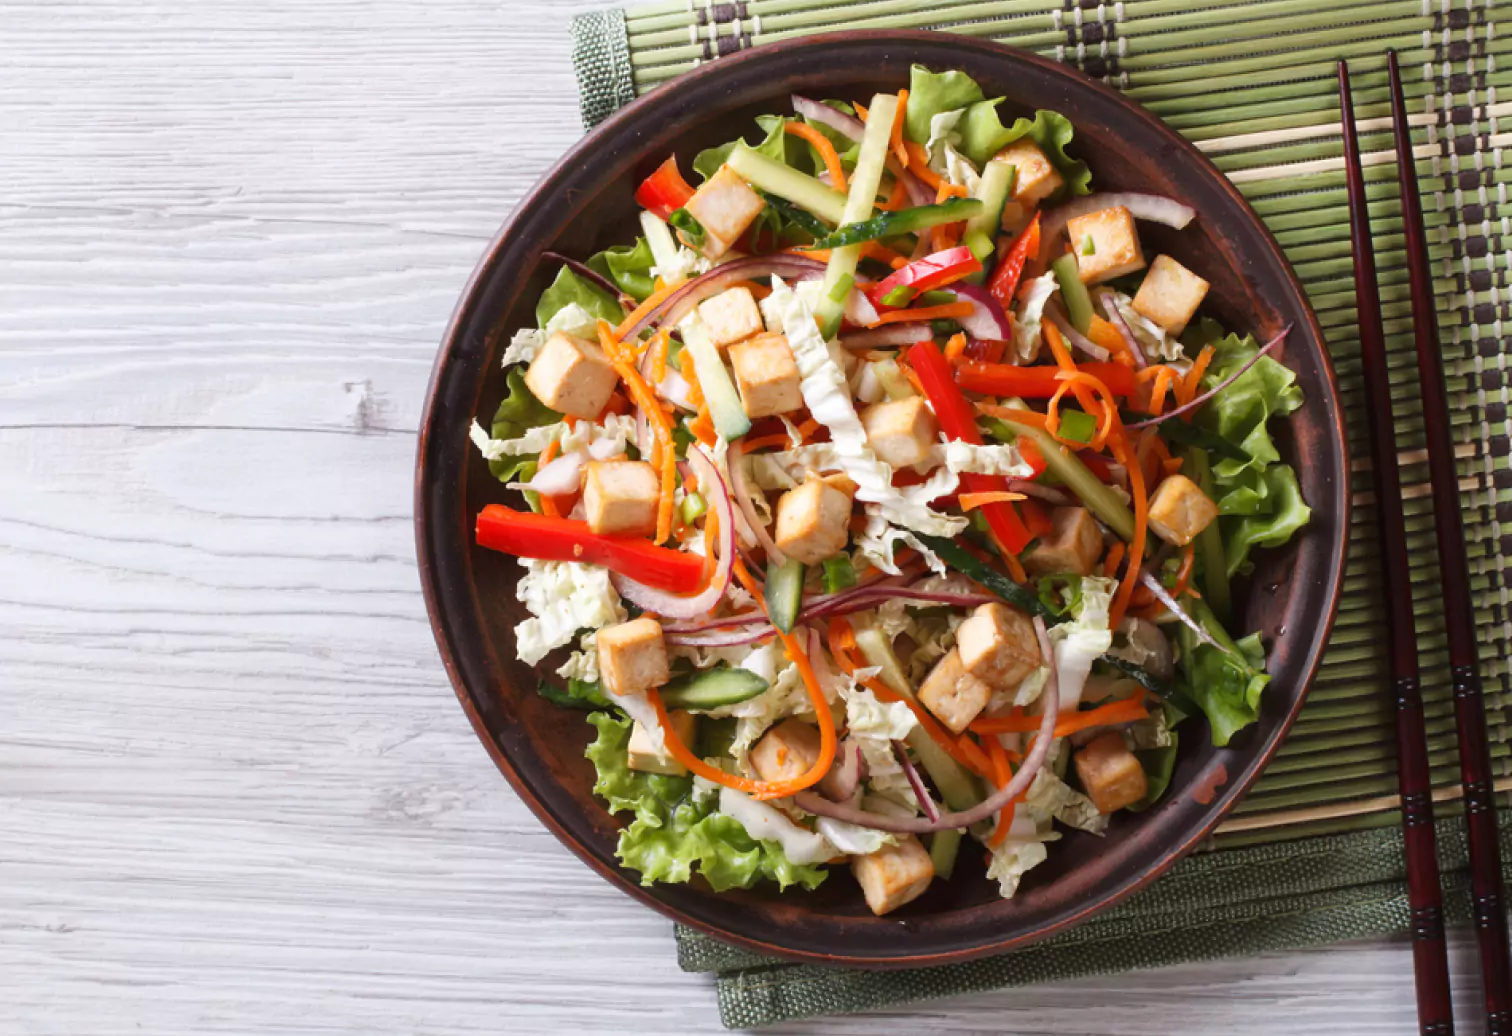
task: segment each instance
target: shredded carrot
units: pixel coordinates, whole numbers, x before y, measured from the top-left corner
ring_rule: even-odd
[[[1020,424],[1024,426],[1043,429],[1047,427],[1046,415],[1037,411],[1020,408],[982,403],[977,403],[976,408],[978,412],[986,416]]]
[[[1148,412],[1154,415],[1158,415],[1163,411],[1166,396],[1174,378],[1171,368],[1163,365],[1157,368],[1158,372],[1154,380]]]
[[[900,177],[894,177],[892,188],[886,199],[876,202],[876,208],[886,211],[898,211],[905,207],[908,200],[906,186]]]
[[[1109,550],[1103,564],[1104,575],[1109,578],[1114,577],[1126,553],[1126,548],[1122,541],[1116,541]]]
[[[1146,544],[1148,513],[1148,503],[1144,475],[1120,422],[1110,442],[1115,458],[1127,468],[1134,509],[1135,523],[1134,534],[1129,550],[1130,562],[1110,612],[1109,629],[1116,629],[1126,613],[1133,590],[1138,581]]]
[[[953,365],[961,359],[965,352],[967,344],[966,334],[958,332],[950,338],[944,351],[944,359]]]
[[[1194,566],[1195,544],[1189,543],[1183,550],[1182,559],[1177,571],[1175,584],[1169,591],[1172,598],[1178,598],[1184,594],[1193,592],[1189,585]],[[1164,605],[1150,593],[1151,603],[1136,614],[1139,618],[1156,619],[1167,610]],[[1147,588],[1140,586],[1142,591]]]
[[[907,264],[909,260],[895,250],[889,248],[876,241],[869,241],[861,244],[861,253],[862,257],[876,260],[897,268]]]
[[[957,302],[929,307],[896,310],[881,314],[877,320],[864,326],[871,328],[893,323],[906,322],[923,322],[938,319],[953,319],[970,315],[973,311],[973,304],[969,302]]]
[[[545,467],[559,452],[560,441],[554,438],[540,454],[537,461],[537,471]],[[542,514],[552,517],[560,517],[560,512],[555,501],[550,495],[543,493],[537,493]]]
[[[933,170],[929,168],[928,156],[923,147],[908,140],[904,145],[907,152],[908,160],[904,163],[907,167],[919,180],[932,189],[938,190],[942,184],[948,185],[948,181],[941,177]]]
[[[897,106],[894,121],[890,132],[889,147],[892,152],[906,168],[909,164],[909,154],[904,146],[902,134],[909,95],[909,91],[905,89],[899,92]]]
[[[1013,823],[1016,813],[1017,799],[1006,805],[999,815],[999,820],[997,825],[989,836],[988,841],[989,847],[996,847],[1004,840]]]
[[[657,525],[654,542],[663,543],[671,536],[676,472],[676,460],[671,421],[651,387],[637,369],[634,345],[626,345],[607,322],[599,320],[597,328],[601,346],[635,403],[645,415],[656,440],[655,458],[660,462],[661,478]]]
[[[1006,491],[961,492],[957,497],[961,512],[968,512],[977,508],[991,503],[1020,501],[1027,498],[1022,494]]]
[[[828,249],[811,249],[800,246],[795,246],[786,250],[789,254],[797,254],[808,258],[812,258],[822,262],[828,262],[832,251]]]
[[[702,407],[698,412],[695,418],[687,423],[687,428],[702,445],[713,448],[717,442],[717,433],[712,421],[712,417],[707,407]]]
[[[867,122],[869,118],[869,111],[865,106],[858,102],[852,104],[852,106],[863,123]]]
[[[1042,335],[1060,369],[1065,373],[1074,374],[1079,370],[1071,354],[1069,348],[1053,323],[1047,320],[1042,323]],[[1085,412],[1095,415],[1095,407],[1087,392],[1079,387],[1071,389]]]
[[[983,739],[993,768],[992,783],[999,789],[1004,788],[1012,778],[1012,772],[1007,753],[996,736],[988,736]],[[1016,808],[1016,801],[1012,801],[999,812],[999,819],[987,841],[989,845],[999,844],[1011,826]]]
[[[1146,692],[1142,687],[1128,696],[1090,710],[1074,712],[1057,720],[1052,736],[1059,738],[1093,727],[1129,722],[1147,718],[1149,713],[1144,703]],[[1038,730],[1041,723],[1041,716],[1020,715],[976,720],[969,726],[972,731],[984,736],[1006,733],[1030,733]]]
[[[847,181],[840,158],[833,145],[821,132],[805,123],[796,121],[786,121],[783,127],[786,133],[800,138],[815,148],[829,173],[832,187],[839,192],[847,191]]]
[[[1214,346],[1206,345],[1200,352],[1191,369],[1179,385],[1177,389],[1177,396],[1178,404],[1183,406],[1191,402],[1196,396],[1199,390],[1201,379],[1205,374],[1214,356]],[[1191,415],[1183,415],[1185,420]]]
[[[1093,313],[1086,337],[1096,345],[1109,351],[1115,358],[1124,357],[1132,364],[1133,358],[1125,341],[1115,326],[1110,322]]]
[[[653,383],[659,384],[666,377],[670,342],[670,336],[664,331],[659,331],[649,348],[652,350],[652,369],[651,376]]]
[[[780,449],[788,449],[791,445],[791,440],[785,432],[771,435],[760,436],[752,439],[743,440],[743,450],[748,453],[758,450],[771,448]]]
[[[796,426],[797,431],[802,440],[807,441],[812,438],[818,430],[819,426],[818,421],[812,418],[808,418]]]
[[[733,282],[729,284],[728,288],[734,288],[743,287],[750,291],[755,299],[760,300],[765,298],[772,292],[770,287],[748,279]]]
[[[985,776],[991,776],[994,771],[994,767],[990,758],[969,734],[962,734],[955,739],[959,752],[968,762],[968,767]]]
[[[648,313],[656,307],[682,285],[665,285],[654,291],[622,321],[614,331],[614,338],[616,342],[622,341],[633,327]]]
[[[1090,445],[1093,450],[1102,450],[1113,430],[1117,409],[1112,393],[1100,379],[1083,371],[1075,370],[1070,373],[1063,371],[1056,376],[1064,382],[1050,399],[1046,414],[1046,427],[1053,435],[1057,435],[1059,421],[1058,404],[1068,389],[1075,391],[1076,387],[1084,385],[1102,397],[1102,402],[1094,402],[1081,393],[1077,393],[1086,412],[1100,418],[1099,428]]]

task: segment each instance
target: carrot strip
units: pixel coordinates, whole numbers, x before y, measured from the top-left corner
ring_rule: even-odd
[[[558,453],[560,444],[558,440],[553,439],[540,454],[537,461],[537,470],[544,468]],[[540,503],[542,513],[550,517],[560,517],[560,512],[555,501],[550,495],[543,493],[538,493],[538,499]]]
[[[1158,415],[1163,411],[1166,396],[1173,380],[1173,376],[1170,368],[1161,365],[1155,378],[1150,400],[1149,411],[1152,415]]]
[[[923,322],[938,319],[953,319],[970,315],[973,310],[973,304],[969,302],[957,302],[934,306],[896,310],[881,314],[877,320],[864,326],[872,328],[892,323],[907,322]]]
[[[1110,443],[1115,457],[1127,468],[1134,509],[1135,522],[1134,535],[1129,550],[1130,562],[1110,612],[1109,629],[1116,629],[1126,613],[1133,590],[1138,581],[1146,544],[1148,515],[1148,503],[1144,475],[1120,422]]]
[[[885,211],[898,211],[905,207],[908,200],[906,187],[901,177],[894,177],[893,185],[889,194],[885,200],[876,202],[876,207]]]
[[[990,736],[983,739],[993,768],[992,783],[999,788],[1003,787],[1012,779],[1012,772],[1006,751],[996,736]],[[999,818],[988,840],[989,845],[996,845],[1005,837],[1010,826],[1016,809],[1016,802],[1010,802],[999,814]]]
[[[670,341],[670,336],[664,331],[659,331],[651,345],[652,353],[652,369],[651,376],[653,383],[659,384],[666,378]]]
[[[1114,577],[1126,553],[1126,548],[1122,541],[1116,541],[1109,550],[1105,559],[1103,567],[1104,575],[1108,577]]]
[[[1047,320],[1043,322],[1042,329],[1043,337],[1060,369],[1065,373],[1074,374],[1079,371],[1066,343],[1053,323]],[[1073,390],[1084,411],[1090,414],[1094,413],[1094,407],[1090,398],[1084,390],[1078,388]]]
[[[976,410],[985,416],[1020,424],[1029,427],[1047,429],[1046,415],[1036,411],[993,404],[977,403]]]
[[[1027,499],[1023,494],[1005,491],[987,491],[960,493],[957,497],[961,512],[967,512],[990,503],[1019,501]]]
[[[1074,712],[1059,719],[1055,725],[1053,736],[1059,738],[1093,727],[1129,722],[1147,718],[1149,713],[1144,703],[1146,692],[1142,687],[1128,696],[1090,710]],[[1028,733],[1038,730],[1041,720],[1039,716],[1019,715],[975,720],[970,726],[970,731],[985,736],[1007,733]]]
[[[956,742],[959,751],[969,762],[968,767],[990,778],[994,771],[994,767],[990,758],[976,742],[968,735],[963,733],[957,737]]]
[[[788,134],[796,136],[813,146],[820,156],[831,179],[831,185],[835,190],[843,192],[847,191],[847,182],[840,158],[833,145],[825,135],[806,123],[788,120],[784,125],[784,131]]]
[[[905,89],[899,92],[897,106],[894,121],[890,131],[889,148],[906,168],[909,164],[909,155],[904,146],[902,132],[909,95],[909,91]]]
[[[771,435],[760,436],[752,439],[743,440],[743,450],[747,453],[762,449],[772,448],[781,449],[786,449],[792,444],[789,437],[785,432]]]
[[[606,321],[599,320],[597,328],[601,346],[635,402],[645,415],[652,429],[657,446],[655,457],[661,462],[661,480],[657,527],[654,542],[663,543],[670,537],[672,528],[673,498],[675,487],[676,458],[670,418],[664,410],[651,387],[637,369],[634,346],[626,345]]]
[[[861,255],[887,264],[895,269],[905,265],[909,262],[908,258],[896,251],[883,245],[877,241],[869,241],[861,244]]]
[[[944,351],[944,357],[949,363],[954,364],[963,356],[967,345],[967,338],[965,334],[958,332],[949,339]]]
[[[626,317],[614,330],[614,338],[616,342],[622,341],[628,334],[631,328],[682,285],[664,285],[656,290],[650,295]]]
[[[1178,405],[1185,405],[1195,398],[1200,387],[1200,383],[1208,368],[1214,356],[1214,349],[1213,345],[1206,345],[1200,352],[1191,369],[1181,383],[1177,391]],[[1189,415],[1183,415],[1183,420],[1189,419]]]

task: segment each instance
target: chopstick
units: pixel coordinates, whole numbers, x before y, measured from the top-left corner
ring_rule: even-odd
[[[1449,1036],[1453,1028],[1442,902],[1412,601],[1412,589],[1380,302],[1347,63],[1340,59],[1338,69],[1345,165],[1351,220],[1351,238],[1368,423],[1370,433],[1379,536],[1385,576],[1391,677],[1395,708],[1399,784],[1412,925],[1412,948],[1420,1033],[1426,1036]]]
[[[1472,881],[1472,908],[1479,948],[1488,1032],[1494,1035],[1512,1033],[1512,968],[1483,694],[1478,665],[1475,624],[1442,357],[1438,343],[1436,308],[1408,118],[1396,52],[1387,51],[1392,114],[1412,304],[1413,325],[1429,463],[1445,623],[1452,682]]]

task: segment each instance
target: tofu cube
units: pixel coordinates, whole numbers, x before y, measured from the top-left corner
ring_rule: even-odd
[[[921,703],[953,733],[960,734],[985,708],[992,692],[988,684],[965,670],[959,650],[954,648],[938,662],[925,679],[918,692]]]
[[[729,355],[735,378],[747,415],[753,418],[789,413],[800,409],[804,404],[800,386],[800,374],[793,354],[785,336],[780,334],[763,334],[730,346]]]
[[[1036,545],[1032,551],[1023,557],[1023,563],[1027,571],[1037,576],[1070,573],[1085,576],[1090,574],[1102,553],[1103,539],[1101,529],[1085,507],[1057,507],[1051,512],[1053,531]]]
[[[1148,516],[1149,527],[1165,541],[1177,546],[1186,546],[1218,516],[1217,505],[1190,479],[1180,474],[1172,474],[1162,481],[1150,501]]]
[[[594,419],[602,412],[618,382],[618,375],[597,344],[559,332],[550,336],[528,367],[524,380],[531,392],[550,409],[580,419]]]
[[[699,316],[707,328],[711,339],[717,347],[723,348],[761,333],[764,329],[761,313],[750,289],[746,287],[735,287],[727,290],[702,302],[698,308]]]
[[[1177,336],[1182,332],[1203,300],[1210,286],[1208,282],[1166,255],[1158,255],[1153,262],[1131,304],[1134,310],[1163,327],[1170,335]]]
[[[1016,230],[1030,210],[1063,186],[1064,180],[1042,151],[1030,139],[1022,138],[997,153],[993,161],[1014,165],[1016,172],[1013,189],[1003,215],[1003,228]]]
[[[628,745],[628,767],[635,771],[673,776],[686,776],[687,769],[674,758],[664,745],[659,750],[657,741],[641,722],[635,721]],[[690,711],[676,710],[669,713],[669,721],[679,740],[686,745],[693,745],[696,717]]]
[[[704,242],[697,247],[685,242],[711,259],[716,259],[729,250],[762,211],[765,204],[759,195],[737,174],[727,166],[723,166],[686,202],[685,209],[698,220],[705,232]]]
[[[1077,257],[1080,278],[1085,284],[1097,284],[1140,270],[1146,265],[1133,217],[1126,207],[1116,206],[1071,219],[1067,224],[1072,250]],[[1089,238],[1092,251],[1088,254],[1087,247]]]
[[[601,680],[610,692],[616,695],[640,693],[666,683],[669,678],[668,660],[661,625],[650,617],[642,617],[631,621],[604,627],[597,632],[596,641]]]
[[[877,457],[894,468],[903,468],[921,464],[929,458],[931,448],[938,438],[939,427],[934,415],[922,396],[911,396],[905,399],[877,403],[867,407],[860,415],[868,443]]]
[[[814,765],[820,754],[821,735],[817,727],[795,718],[788,718],[768,729],[754,745],[749,754],[749,762],[762,781],[779,782],[799,777]]]
[[[825,480],[811,479],[800,486],[786,492],[779,498],[775,524],[775,542],[783,553],[805,564],[818,564],[842,550],[847,542],[852,500],[851,495]]]
[[[1140,801],[1147,793],[1147,779],[1142,767],[1135,755],[1128,749],[1120,732],[1111,731],[1101,735],[1075,753],[1073,760],[1078,776],[1087,795],[1101,813],[1107,814]]]
[[[583,499],[586,520],[592,532],[599,535],[650,536],[655,530],[660,492],[659,480],[656,471],[648,462],[622,460],[590,461],[586,466]]]
[[[1042,656],[1032,621],[1023,613],[1004,604],[994,602],[982,605],[956,629],[956,646],[964,671],[995,690],[1015,688],[1042,664]]]
[[[897,843],[863,856],[854,857],[851,862],[852,871],[863,892],[868,907],[878,916],[884,915],[914,900],[927,889],[934,876],[933,864],[930,855],[917,838],[908,835]]]

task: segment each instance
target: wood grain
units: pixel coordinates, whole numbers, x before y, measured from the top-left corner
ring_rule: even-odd
[[[598,0],[233,2],[0,3],[0,622],[0,1031],[6,1034],[719,1032],[710,979],[677,971],[668,923],[615,894],[546,835],[508,790],[469,731],[435,656],[415,576],[409,508],[415,425],[436,342],[474,259],[517,198],[579,133],[565,21]],[[1127,975],[785,1028],[783,1032],[1243,1033],[1409,1033],[1413,1018],[1408,948],[1384,942]],[[1474,1001],[1471,945],[1457,932],[1451,946],[1461,1012]]]

